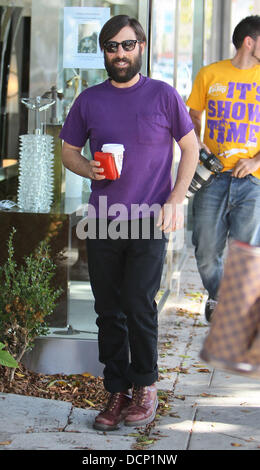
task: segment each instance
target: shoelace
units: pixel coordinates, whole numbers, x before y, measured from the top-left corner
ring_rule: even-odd
[[[133,390],[133,395],[132,400],[135,405],[142,406],[145,404],[147,393],[147,388],[145,387],[138,387],[140,388],[135,387]]]
[[[115,407],[117,405],[118,401],[119,400],[121,396],[121,392],[116,392],[118,393],[111,394],[111,395],[109,399],[108,403],[106,407],[106,411],[112,411]]]

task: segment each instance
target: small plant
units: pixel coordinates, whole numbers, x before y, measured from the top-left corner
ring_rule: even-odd
[[[0,269],[0,337],[8,353],[19,363],[26,351],[32,348],[34,340],[38,336],[46,335],[49,331],[45,318],[53,312],[56,302],[62,291],[61,289],[54,289],[50,284],[55,272],[55,266],[50,257],[49,252],[49,247],[45,241],[41,242],[35,252],[24,258],[24,263],[18,267],[15,261],[14,256],[13,238],[16,231],[14,227],[8,241],[8,257],[6,262]],[[10,382],[14,378],[14,368],[10,375]]]
[[[3,351],[3,350],[5,346],[4,344],[0,342],[0,365],[7,366],[5,367],[15,368],[19,366],[19,365],[15,360],[9,353],[8,351]]]

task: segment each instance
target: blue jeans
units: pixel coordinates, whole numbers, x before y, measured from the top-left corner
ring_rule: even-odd
[[[220,283],[223,273],[223,254],[227,239],[234,239],[245,242],[252,245],[260,245],[260,180],[251,175],[242,178],[238,178],[231,176],[231,172],[225,172],[217,175],[212,175],[203,187],[195,194],[193,204],[193,232],[192,241],[195,247],[195,255],[199,272],[204,286],[211,298],[216,299]]]

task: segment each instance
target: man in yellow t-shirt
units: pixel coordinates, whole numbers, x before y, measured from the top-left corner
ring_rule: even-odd
[[[187,102],[200,146],[215,154],[225,167],[220,174],[212,175],[209,179],[195,195],[193,203],[193,241],[198,268],[203,284],[209,295],[205,311],[206,318],[209,322],[217,300],[218,291],[223,272],[223,253],[228,237],[254,245],[260,245],[260,15],[246,17],[235,27],[232,40],[237,52],[233,59],[220,61],[204,67],[199,72],[195,80],[191,94]],[[201,140],[202,117],[205,110],[205,128],[203,140]]]

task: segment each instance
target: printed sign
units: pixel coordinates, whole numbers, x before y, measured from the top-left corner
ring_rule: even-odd
[[[100,49],[98,39],[100,31],[105,23],[110,19],[110,8],[92,7],[64,7],[64,16],[63,67],[66,68],[93,69],[104,69],[104,63],[103,54]]]

